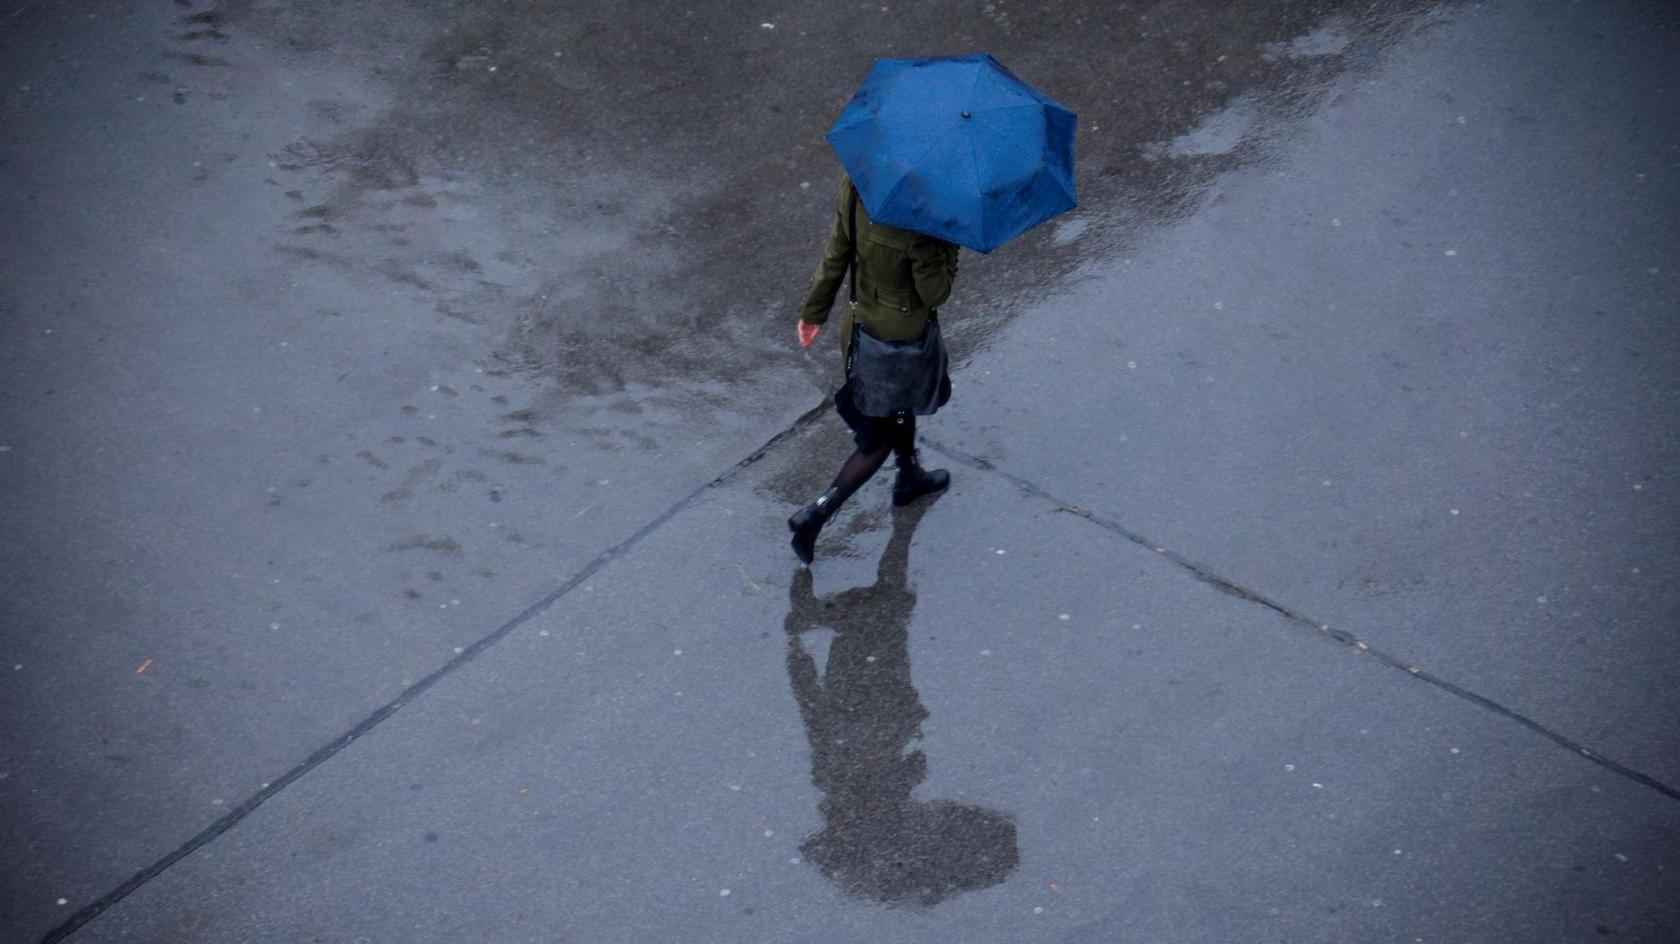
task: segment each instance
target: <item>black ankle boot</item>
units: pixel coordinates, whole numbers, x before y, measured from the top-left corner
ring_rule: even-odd
[[[815,541],[822,527],[837,508],[837,489],[832,487],[824,495],[801,509],[788,519],[788,526],[792,534],[791,545],[801,561],[808,565],[813,561]]]
[[[928,494],[940,491],[949,486],[950,474],[944,469],[924,470],[919,464],[916,451],[899,457],[898,472],[893,488],[893,503],[898,506],[904,506]]]

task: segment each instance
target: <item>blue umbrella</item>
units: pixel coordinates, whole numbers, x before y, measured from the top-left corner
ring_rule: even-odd
[[[872,220],[936,236],[986,253],[1026,230],[1077,205],[1073,175],[1075,114],[1024,82],[986,52],[955,56],[878,60],[826,136],[851,177]]]

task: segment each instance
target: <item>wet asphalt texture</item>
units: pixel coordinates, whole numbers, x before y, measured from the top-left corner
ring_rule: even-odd
[[[1680,940],[1680,488],[1680,14],[1642,2],[717,3],[10,2],[0,13],[0,874],[0,940],[100,942],[1507,942]],[[892,510],[883,472],[827,528],[810,571],[795,565],[783,519],[827,485],[849,444],[825,400],[840,372],[832,331],[801,353],[792,321],[826,234],[837,167],[821,135],[875,57],[986,49],[1079,114],[1080,209],[985,257],[968,252],[943,322],[957,358],[952,405],[922,425],[924,458],[955,473],[947,495]]]

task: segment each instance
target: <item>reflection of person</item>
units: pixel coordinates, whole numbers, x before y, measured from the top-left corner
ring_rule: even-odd
[[[908,650],[909,626],[917,598],[908,584],[908,553],[913,531],[925,508],[894,512],[893,534],[879,564],[877,583],[818,599],[813,592],[811,571],[802,567],[793,575],[787,619],[789,674],[811,745],[813,783],[825,794],[819,806],[826,826],[801,844],[802,853],[847,893],[888,903],[931,906],[955,894],[999,883],[1018,863],[1015,827],[1005,814],[947,801],[913,802],[911,793],[926,777],[926,758],[921,750],[906,751],[928,713],[911,681]],[[823,674],[800,642],[800,633],[824,627],[835,631]]]
[[[853,320],[882,340],[897,341],[918,339],[950,294],[957,269],[958,246],[935,237],[872,222],[860,199],[856,204],[856,300],[846,306],[841,327],[842,359],[849,353]],[[866,417],[854,406],[849,383],[836,394],[837,411],[853,431],[856,450],[845,462],[828,491],[788,519],[794,550],[803,562],[811,563],[817,534],[842,503],[881,468],[889,451],[897,455],[898,471],[893,490],[894,505],[903,505],[949,485],[947,471],[921,469],[914,444],[915,414],[905,412],[889,417]],[[807,348],[815,339],[848,272],[854,237],[848,225],[855,193],[850,178],[843,178],[836,202],[836,216],[822,260],[800,312],[799,340]]]

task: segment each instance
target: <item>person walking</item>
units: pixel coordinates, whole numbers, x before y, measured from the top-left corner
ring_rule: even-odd
[[[863,205],[849,176],[842,176],[827,246],[799,314],[798,339],[807,349],[818,337],[846,275],[851,274],[851,298],[841,322],[842,362],[848,362],[855,342],[854,324],[885,343],[922,339],[951,291],[958,267],[958,245],[939,238],[874,222]],[[869,384],[869,373],[847,370],[848,380],[835,395],[836,410],[852,432],[856,450],[846,459],[829,489],[788,519],[793,549],[803,563],[812,563],[817,535],[842,504],[881,468],[890,452],[897,456],[897,473],[892,492],[893,505],[902,506],[947,487],[951,478],[945,469],[923,469],[915,445],[915,412],[899,409],[886,416],[867,415],[860,409],[858,384]],[[950,396],[950,379],[942,364],[936,403],[943,404]]]
[[[797,336],[806,348],[818,337],[844,277],[850,274],[850,304],[843,319],[841,342],[847,380],[835,397],[836,408],[853,433],[856,448],[825,493],[788,519],[794,552],[809,565],[820,529],[842,504],[882,466],[889,451],[898,455],[898,474],[892,493],[897,506],[948,487],[948,472],[921,469],[915,448],[915,416],[935,413],[950,397],[948,357],[937,316],[957,274],[958,244],[983,253],[1077,205],[1073,175],[1076,115],[1017,77],[987,52],[948,56],[878,59],[825,136],[845,169],[826,251],[800,312]]]

